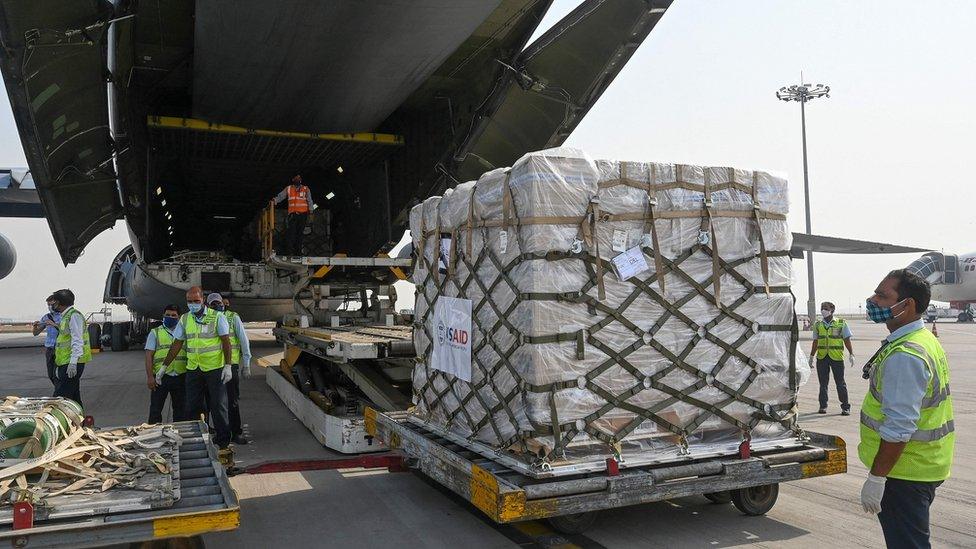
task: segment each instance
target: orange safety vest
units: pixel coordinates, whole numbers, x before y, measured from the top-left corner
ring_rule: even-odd
[[[294,185],[289,185],[287,188],[288,204],[288,213],[308,213],[309,211],[308,200],[310,191],[307,186],[302,185],[296,190]]]

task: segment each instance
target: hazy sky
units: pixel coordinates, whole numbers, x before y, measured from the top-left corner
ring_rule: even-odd
[[[773,92],[784,84],[796,83],[802,68],[807,81],[829,83],[832,97],[808,104],[808,132],[814,233],[914,245],[962,253],[976,248],[969,232],[974,228],[967,187],[974,145],[976,78],[971,62],[976,43],[971,25],[976,19],[976,2],[842,1],[793,2],[678,0],[567,142],[597,157],[743,167],[780,171],[791,177],[792,230],[803,231],[803,193],[798,104],[777,101]],[[0,317],[25,317],[39,313],[50,290],[66,286],[76,290],[82,310],[98,309],[109,261],[129,240],[123,224],[96,237],[76,265],[62,267],[45,221],[0,219],[0,229],[19,249],[16,272],[0,282]],[[907,265],[914,256],[816,256],[817,298],[833,300],[840,309],[857,308],[887,270]],[[0,166],[22,166],[26,163],[5,97],[0,103]],[[805,310],[806,274],[804,263],[795,262],[798,310]],[[546,27],[573,8],[579,2],[556,0]]]

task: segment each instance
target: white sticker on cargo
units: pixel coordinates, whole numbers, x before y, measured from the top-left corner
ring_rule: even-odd
[[[450,254],[452,242],[452,238],[448,237],[441,237],[440,242],[439,267],[442,272],[446,271],[450,261]]]
[[[627,233],[622,230],[614,230],[612,240],[612,247],[613,251],[620,252],[624,252],[627,248]]]
[[[634,247],[613,258],[612,262],[620,280],[627,280],[645,271],[650,270],[644,255],[639,247]]]
[[[472,300],[441,296],[436,301],[431,319],[434,335],[431,354],[431,368],[444,372],[464,381],[472,382],[472,361],[471,357],[472,343]]]
[[[508,239],[508,234],[507,230],[502,230],[499,234],[499,253],[504,255],[507,251]]]

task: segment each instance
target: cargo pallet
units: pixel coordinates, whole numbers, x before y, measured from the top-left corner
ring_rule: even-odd
[[[536,479],[518,472],[501,463],[498,455],[458,437],[446,438],[443,433],[406,412],[382,412],[366,409],[365,426],[367,433],[403,453],[410,465],[469,502],[499,524],[547,518],[556,530],[569,534],[580,533],[593,523],[599,511],[687,496],[704,495],[714,502],[731,503],[747,515],[763,515],[776,503],[779,483],[795,480],[845,473],[847,469],[846,443],[840,437],[808,432],[803,445],[795,449],[751,452],[746,444],[739,455],[695,460],[679,464],[651,465],[628,468],[609,458],[603,472]]]
[[[181,422],[172,424],[183,438],[179,451],[179,473],[180,499],[170,507],[145,511],[121,512],[111,510],[111,503],[105,504],[88,516],[55,520],[34,522],[33,509],[28,506],[15,508],[18,513],[22,507],[24,516],[15,518],[14,525],[0,527],[0,545],[14,547],[45,548],[69,547],[74,548],[153,542],[153,547],[165,547],[167,543],[175,547],[203,546],[199,536],[206,533],[232,530],[238,528],[240,509],[236,494],[231,487],[224,469],[217,459],[217,451],[204,424],[200,422]],[[89,496],[78,495],[79,503]]]

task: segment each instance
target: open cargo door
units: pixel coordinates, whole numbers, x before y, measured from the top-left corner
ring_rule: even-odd
[[[106,59],[107,22],[113,17],[110,3],[96,0],[66,2],[62,0],[0,0],[0,36],[5,52],[1,68],[14,117],[43,209],[62,259],[66,263],[75,261],[92,238],[123,216],[113,165],[113,149],[109,125]]]
[[[616,76],[661,18],[670,4],[670,0],[587,0],[526,48],[508,68],[496,91],[491,95],[471,133],[458,149],[455,158],[457,180],[464,181],[476,178],[487,169],[512,165],[523,153],[561,145]]]

